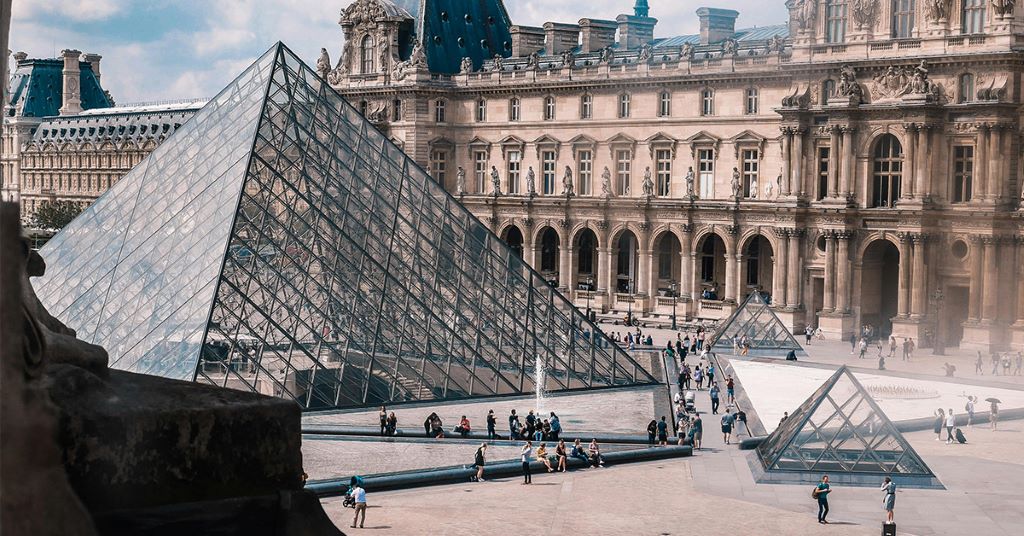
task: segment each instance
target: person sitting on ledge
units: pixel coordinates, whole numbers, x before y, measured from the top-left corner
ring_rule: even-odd
[[[580,439],[575,439],[570,454],[571,457],[579,459],[585,462],[589,462],[589,458],[586,452],[582,446]]]
[[[460,420],[459,425],[454,428],[455,432],[460,434],[463,438],[467,437],[471,430],[470,421],[464,414]]]

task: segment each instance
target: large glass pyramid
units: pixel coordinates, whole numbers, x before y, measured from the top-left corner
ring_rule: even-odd
[[[146,159],[40,251],[50,266],[37,286],[44,305],[88,341],[107,347],[114,368],[257,391],[294,399],[307,409],[372,405],[390,401],[423,400],[533,392],[536,366],[544,367],[545,390],[569,390],[656,382],[651,374],[611,342],[494,235],[285,47],[278,43],[251,66]]]
[[[792,350],[799,354],[804,354],[803,349],[764,299],[760,292],[752,292],[736,310],[716,331],[712,348],[715,352],[732,353],[736,345],[746,336],[749,343],[749,354],[757,355],[781,356]]]
[[[828,474],[833,481],[856,484],[880,485],[882,476],[891,476],[898,484],[919,487],[931,487],[939,485],[935,476],[846,366],[842,366],[773,432],[755,450],[764,470],[764,477],[758,481],[817,481],[822,474]]]

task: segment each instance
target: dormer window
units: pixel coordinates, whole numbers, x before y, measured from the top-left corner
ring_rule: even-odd
[[[374,63],[374,41],[371,35],[367,35],[362,38],[360,49],[360,56],[361,74],[371,74],[375,72]]]

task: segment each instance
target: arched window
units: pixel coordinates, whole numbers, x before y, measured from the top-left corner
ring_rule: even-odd
[[[710,116],[714,114],[714,91],[708,88],[701,91],[701,116]]]
[[[371,74],[375,72],[374,63],[374,42],[372,36],[367,35],[361,40],[360,53],[361,74]]]
[[[892,13],[891,36],[897,39],[911,38],[915,22],[915,0],[892,0]]]
[[[663,91],[659,93],[659,98],[658,117],[671,117],[671,106],[672,96],[669,91]]]
[[[580,106],[580,119],[589,119],[592,117],[593,107],[593,96],[589,94],[585,94],[581,97]]]
[[[960,103],[970,102],[975,100],[975,86],[973,73],[963,73],[959,79],[957,101]]]
[[[962,0],[961,5],[961,33],[968,34],[982,33],[984,30],[986,0]]]
[[[843,43],[845,40],[845,30],[847,22],[847,0],[826,0],[825,7],[825,41],[828,43]]]
[[[556,102],[554,96],[548,96],[544,98],[544,105],[543,114],[544,120],[555,120]]]
[[[520,99],[516,97],[514,97],[509,100],[509,121],[520,121],[520,116],[521,106]]]
[[[835,90],[835,81],[830,79],[823,81],[822,88],[821,101],[822,105],[828,104],[830,96],[834,94]]]
[[[896,137],[890,134],[885,134],[877,140],[873,155],[873,188],[871,200],[871,207],[892,207],[900,197],[903,157],[901,144]]]

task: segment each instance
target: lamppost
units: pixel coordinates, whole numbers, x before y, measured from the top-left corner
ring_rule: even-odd
[[[676,305],[678,293],[677,294],[678,286],[678,282],[674,279],[670,281],[670,290],[672,297],[672,330],[676,330],[677,328]]]
[[[628,302],[627,320],[626,324],[631,327],[633,325],[632,310],[632,305],[634,297],[633,294],[633,279],[632,275],[627,275],[627,286]]]
[[[933,350],[933,355],[945,355],[944,346],[943,335],[941,331],[942,322],[941,317],[942,307],[944,300],[944,294],[942,288],[936,288],[932,296],[935,306],[935,316]]]

